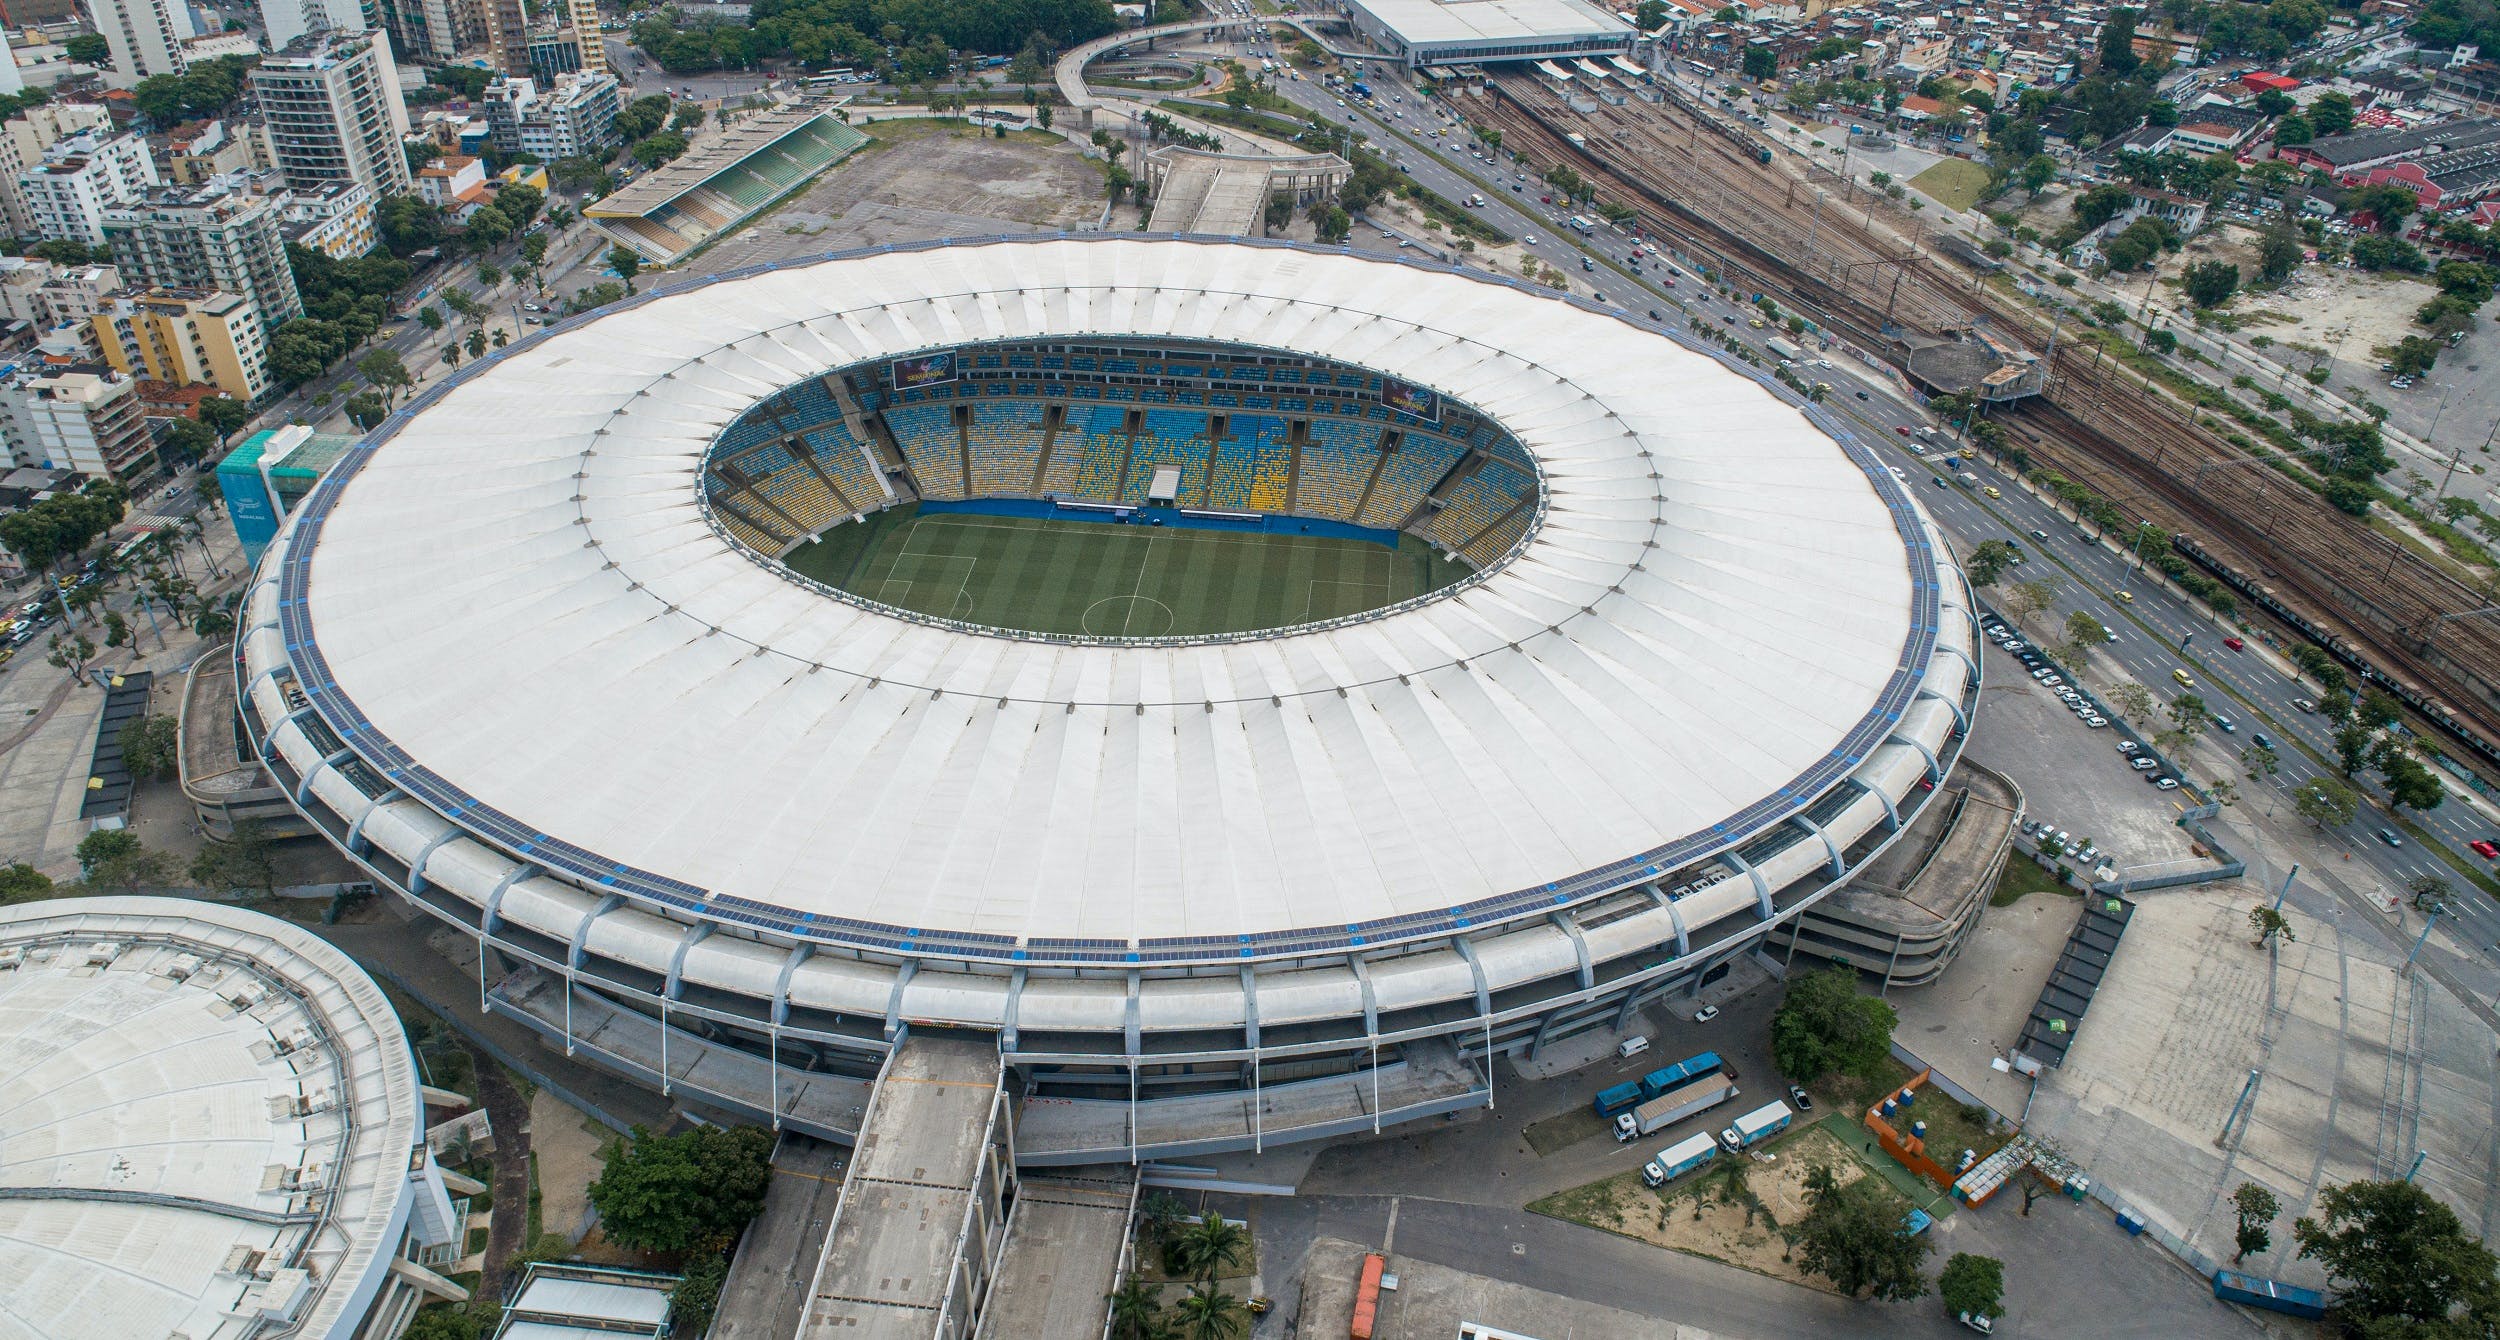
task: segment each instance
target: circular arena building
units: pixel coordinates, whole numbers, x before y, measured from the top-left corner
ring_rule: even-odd
[[[1719,354],[1616,312],[1475,272],[1279,244],[1101,235],[894,247],[680,283],[553,329],[447,379],[359,445],[289,519],[255,576],[235,654],[245,732],[299,807],[378,878],[480,942],[483,999],[592,1058],[718,1107],[845,1140],[884,1057],[909,1033],[975,1036],[997,1046],[1019,1099],[1018,1159],[1073,1164],[1312,1138],[1490,1102],[1496,1052],[1524,1054],[1712,981],[1897,836],[1957,759],[1978,680],[1970,599],[1949,552],[1906,487],[1836,421]]]
[[[418,1074],[406,1035],[383,991],[346,955],[303,928],[255,912],[181,899],[83,896],[0,908],[0,1336],[33,1340],[76,1337],[189,1337],[193,1340],[390,1340],[427,1300],[466,1300],[467,1292],[436,1272],[464,1253],[462,1224],[424,1141]]]

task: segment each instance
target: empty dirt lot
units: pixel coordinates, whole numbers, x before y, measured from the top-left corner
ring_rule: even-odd
[[[683,266],[684,274],[720,273],[763,262],[891,243],[1089,227],[1101,217],[1103,169],[1065,141],[1039,131],[1012,132],[1002,140],[952,119],[879,122],[867,128],[877,142],[823,174],[805,190]]]

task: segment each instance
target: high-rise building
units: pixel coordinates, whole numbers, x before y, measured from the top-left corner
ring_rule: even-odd
[[[452,61],[461,53],[488,44],[485,17],[478,0],[385,0],[384,10],[388,26],[404,55],[417,60]]]
[[[48,149],[39,163],[18,173],[17,190],[33,231],[43,237],[101,246],[105,241],[103,226],[105,211],[135,201],[160,180],[144,138],[136,134],[114,137],[98,129],[64,138]]]
[[[37,331],[48,331],[67,324],[84,324],[106,302],[106,296],[123,288],[117,268],[109,265],[60,266],[32,257],[0,257],[0,318],[23,321]]]
[[[412,182],[403,143],[409,123],[385,39],[377,33],[345,37],[308,35],[263,62],[250,75],[276,163],[292,187],[311,190],[324,181],[351,180],[361,183],[380,200],[408,192]]]
[[[238,294],[199,290],[147,289],[112,299],[91,318],[102,355],[116,371],[131,376],[182,385],[211,384],[229,396],[247,403],[257,400],[270,389],[266,333],[251,300]]]
[[[154,465],[155,449],[137,393],[137,382],[100,365],[66,367],[20,367],[0,383],[0,435],[5,435],[13,459],[18,465],[69,470],[128,481],[145,474]]]
[[[530,34],[526,10],[522,0],[478,0],[478,6],[489,49],[489,66],[496,72],[512,76],[527,76],[530,72],[527,53]]]
[[[107,86],[126,89],[151,76],[183,73],[187,63],[182,43],[196,35],[186,0],[89,0],[88,6],[96,29],[107,41],[112,67],[102,72]]]
[[[272,51],[282,50],[308,33],[350,35],[365,32],[370,25],[362,0],[259,0],[258,4],[268,47]]]
[[[606,74],[579,73],[559,76],[543,94],[534,80],[523,78],[498,79],[485,90],[482,100],[494,148],[506,154],[524,150],[546,161],[595,153],[612,146],[617,138],[613,125],[621,103],[616,79]]]
[[[30,107],[0,125],[0,212],[12,236],[26,236],[36,232],[18,187],[18,174],[41,160],[45,151],[62,139],[83,130],[100,129],[110,124],[110,112],[102,105],[52,102]]]
[[[566,0],[570,25],[580,45],[581,69],[589,73],[608,73],[611,68],[604,51],[604,38],[596,0]]]
[[[232,178],[221,178],[193,191],[157,191],[135,205],[109,213],[106,228],[117,266],[132,285],[216,290],[248,296],[264,324],[272,328],[303,315],[303,304],[283,247],[281,197],[249,196]]]

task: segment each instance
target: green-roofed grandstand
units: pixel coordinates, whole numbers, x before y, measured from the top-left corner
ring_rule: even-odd
[[[712,141],[584,209],[584,215],[602,232],[657,266],[670,266],[716,236],[730,230],[866,143],[866,135],[813,109],[787,109],[760,114],[738,124]]]

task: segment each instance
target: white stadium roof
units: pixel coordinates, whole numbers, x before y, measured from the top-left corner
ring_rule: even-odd
[[[323,714],[388,781],[509,849],[578,880],[667,902],[815,917],[809,933],[879,935],[907,950],[947,938],[986,954],[1039,939],[1109,947],[1195,939],[1203,955],[1288,931],[1438,934],[1619,885],[1739,842],[1808,804],[1872,752],[1906,709],[1935,646],[1936,557],[1914,503],[1863,447],[1844,448],[1758,382],[1642,327],[1524,286],[1425,266],[1270,245],[1102,237],[1003,241],[874,252],[694,284],[548,333],[464,374],[333,470],[270,566],[290,658]],[[699,471],[715,434],[769,392],[827,369],[981,341],[1109,335],[1247,342],[1359,365],[1460,398],[1504,424],[1541,464],[1544,514],[1512,561],[1431,597],[1313,630],[1170,644],[1114,644],[970,630],[823,593],[729,542],[698,503]]]
[[[341,953],[305,930],[252,912],[177,899],[108,897],[42,901],[0,911],[0,1340],[186,1336],[198,1340],[264,1335],[315,1337],[353,1334],[388,1271],[408,1215],[421,1109],[406,1037],[380,988]]]

